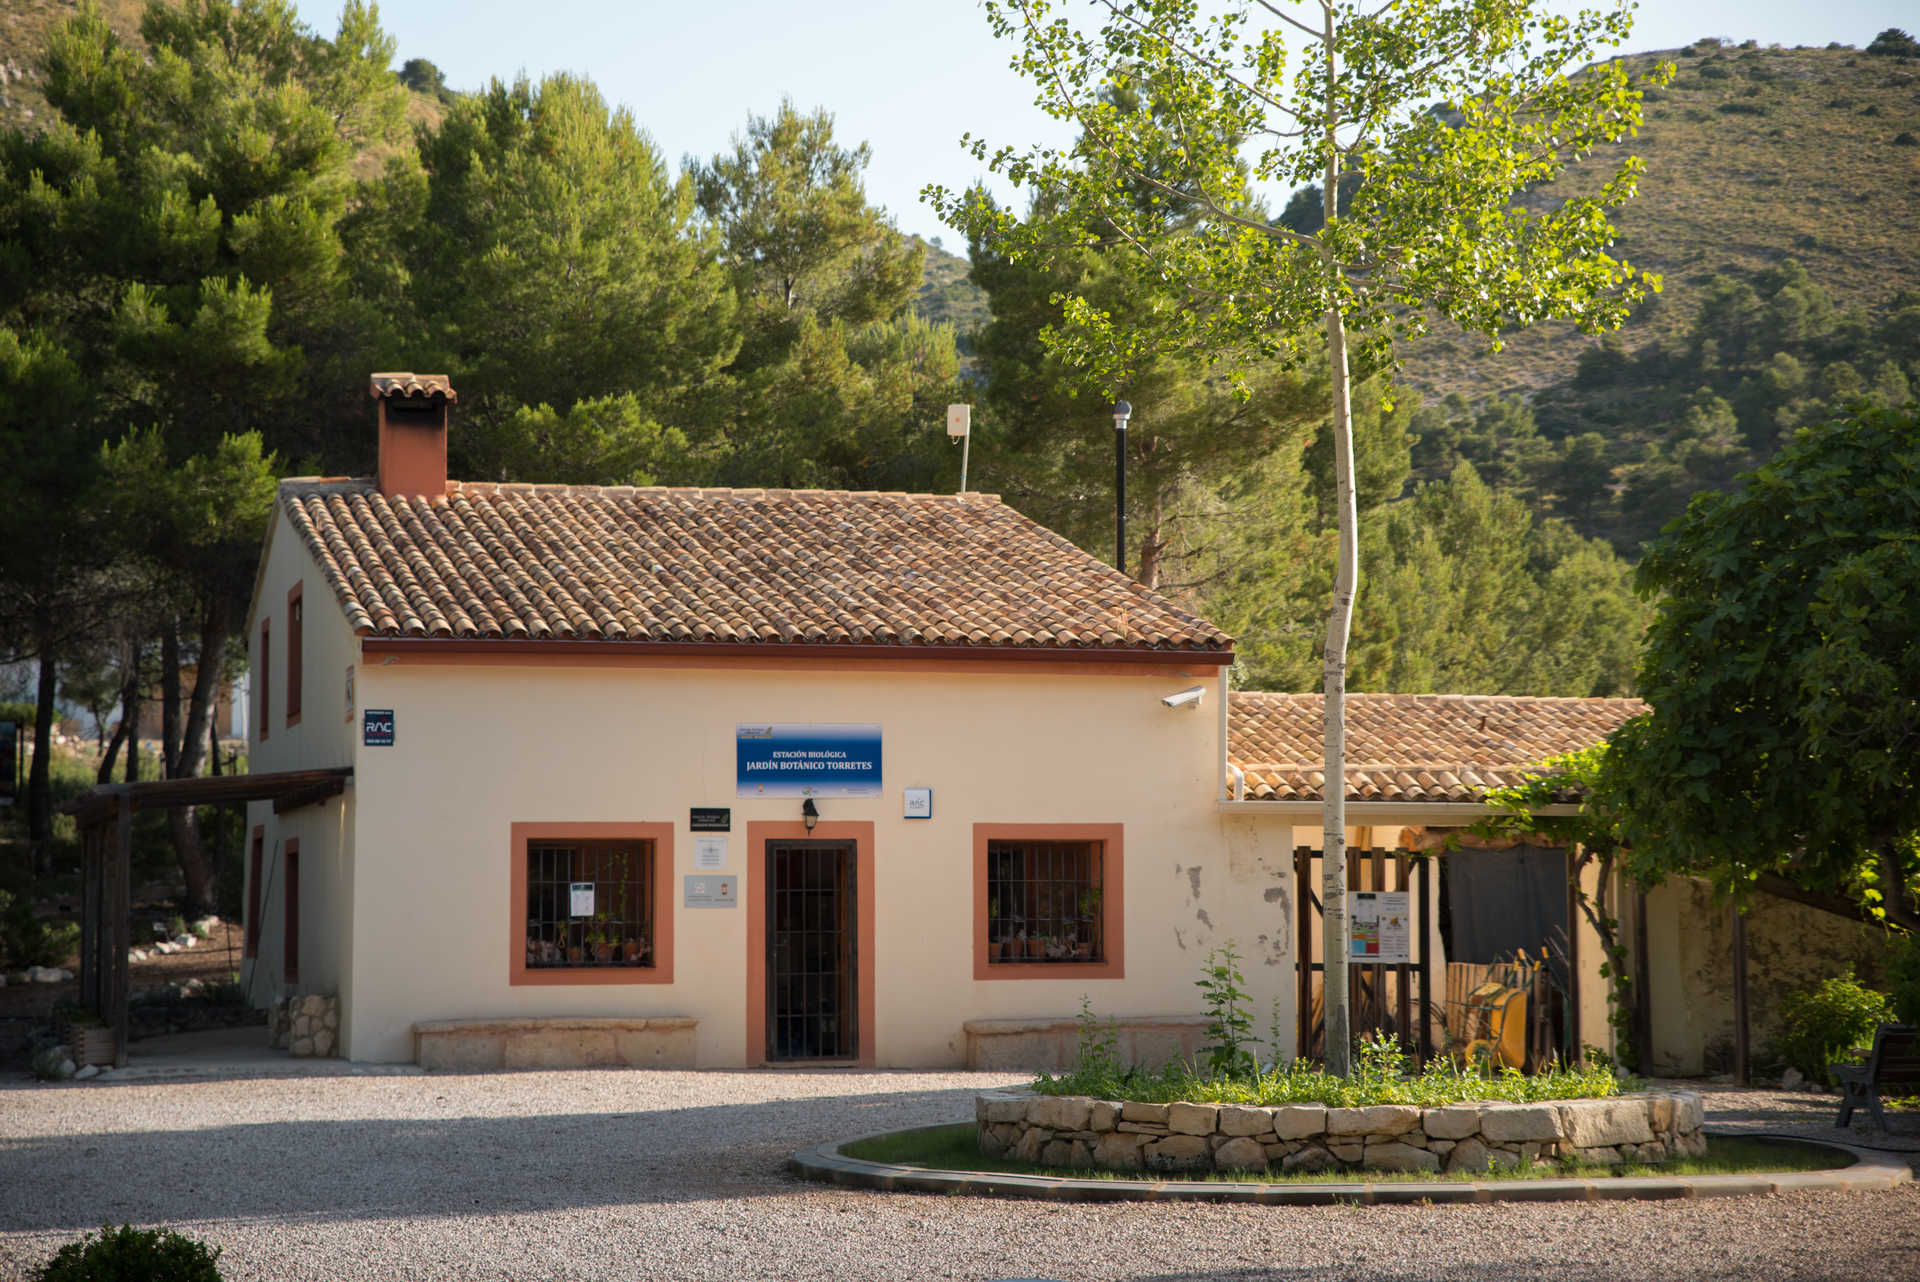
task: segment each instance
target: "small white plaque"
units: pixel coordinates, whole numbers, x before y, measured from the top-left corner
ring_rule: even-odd
[[[570,915],[577,918],[594,916],[595,908],[595,883],[570,882]]]
[[[701,835],[695,837],[695,855],[694,862],[696,869],[704,871],[718,871],[726,868],[728,848],[728,838],[724,835]]]
[[[903,817],[910,819],[928,819],[932,818],[933,794],[932,788],[904,788],[903,793],[904,802]]]

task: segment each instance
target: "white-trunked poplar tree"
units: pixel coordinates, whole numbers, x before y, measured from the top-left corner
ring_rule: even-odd
[[[1031,193],[1027,218],[999,209],[981,193],[930,187],[924,196],[954,225],[1017,258],[1069,246],[1123,247],[1140,270],[1170,284],[1177,303],[1122,325],[1082,299],[1068,297],[1046,341],[1121,395],[1125,371],[1172,348],[1208,353],[1226,378],[1237,355],[1329,358],[1338,501],[1338,563],[1324,651],[1325,727],[1324,843],[1325,1043],[1328,1070],[1345,1075],[1351,1066],[1345,891],[1344,693],[1347,645],[1358,578],[1349,369],[1390,368],[1395,345],[1439,317],[1489,337],[1549,318],[1571,319],[1588,332],[1616,327],[1657,279],[1612,256],[1609,212],[1633,195],[1641,165],[1627,156],[1594,194],[1521,201],[1522,193],[1554,179],[1566,163],[1636,132],[1641,95],[1618,62],[1588,63],[1630,31],[1631,5],[1562,18],[1523,0],[1204,4],[1189,0],[1098,0],[1099,30],[1081,30],[1049,0],[988,0],[995,35],[1019,42],[1011,65],[1037,87],[1037,105],[1080,131],[1069,148],[997,149],[968,137],[972,155]],[[1262,206],[1260,191],[1319,184],[1325,223],[1311,235],[1280,224]]]

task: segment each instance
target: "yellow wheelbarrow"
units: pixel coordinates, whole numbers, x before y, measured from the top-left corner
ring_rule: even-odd
[[[1473,1036],[1465,1048],[1465,1058],[1468,1065],[1477,1062],[1483,1051],[1489,1063],[1524,1069],[1526,1054],[1526,994],[1524,990],[1492,978],[1468,992],[1466,999],[1468,1027]]]

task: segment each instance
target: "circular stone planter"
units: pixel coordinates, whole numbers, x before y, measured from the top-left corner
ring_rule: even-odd
[[[1373,1182],[1276,1184],[1247,1181],[1179,1181],[1154,1177],[1091,1179],[934,1169],[865,1160],[846,1155],[844,1148],[893,1133],[884,1132],[810,1147],[791,1158],[788,1166],[798,1177],[841,1186],[879,1191],[1044,1199],[1058,1201],[1198,1201],[1277,1206],[1423,1204],[1480,1204],[1500,1202],[1663,1200],[1766,1196],[1815,1190],[1864,1192],[1890,1190],[1912,1181],[1906,1162],[1828,1141],[1797,1140],[1853,1156],[1853,1166],[1822,1171],[1688,1176],[1657,1175],[1631,1178]]]
[[[1658,1164],[1673,1156],[1695,1156],[1705,1152],[1704,1111],[1699,1094],[1687,1091],[1644,1092],[1603,1098],[1532,1103],[1468,1102],[1433,1108],[1397,1104],[1343,1109],[1317,1104],[1258,1106],[1184,1103],[1151,1104],[1036,1094],[1025,1087],[983,1093],[976,1097],[976,1126],[981,1153],[1053,1167],[1162,1173],[1365,1170],[1397,1172],[1483,1172],[1563,1159],[1599,1164]]]

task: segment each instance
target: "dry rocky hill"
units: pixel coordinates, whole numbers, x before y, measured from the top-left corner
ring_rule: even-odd
[[[1796,258],[1841,308],[1857,304],[1873,313],[1898,289],[1920,281],[1920,60],[1840,47],[1786,49],[1702,42],[1685,49],[1634,55],[1627,61],[1640,72],[1665,59],[1676,64],[1673,84],[1648,92],[1643,132],[1621,149],[1640,156],[1647,166],[1638,197],[1616,215],[1619,254],[1665,277],[1665,290],[1628,323],[1619,338],[1628,350],[1683,332],[1697,310],[1697,288],[1717,273],[1742,275]],[[1595,342],[1562,324],[1515,334],[1501,353],[1488,354],[1483,340],[1437,331],[1405,353],[1405,379],[1429,394],[1461,393],[1472,401],[1494,393],[1525,394],[1568,380],[1581,350]],[[1601,154],[1573,168],[1562,185],[1589,191],[1604,179],[1610,157]],[[1523,199],[1550,202],[1557,189],[1545,187]]]

